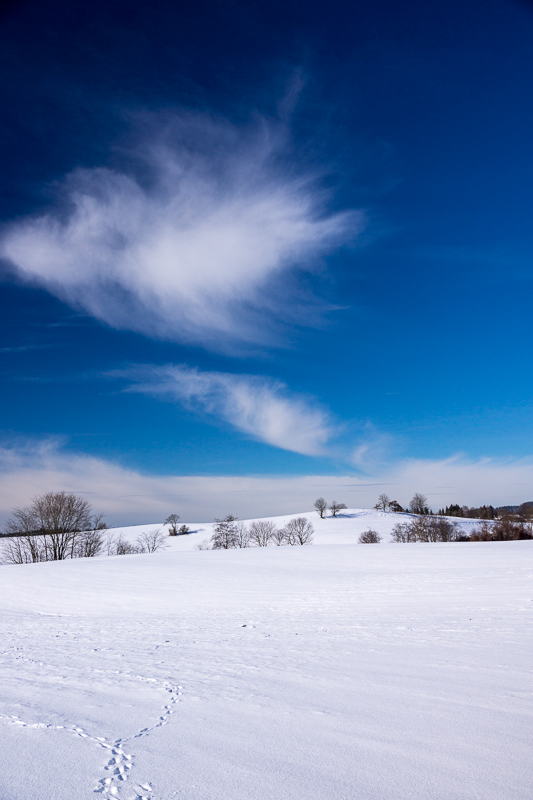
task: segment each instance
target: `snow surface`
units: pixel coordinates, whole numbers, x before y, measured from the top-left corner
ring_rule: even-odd
[[[314,546],[195,552],[194,543],[208,536],[210,525],[198,525],[198,533],[171,539],[167,552],[1,568],[2,682],[0,716],[0,800],[82,800],[93,797],[205,800],[530,800],[532,795],[529,739],[532,719],[531,644],[533,541],[469,543],[357,545],[358,533],[370,526],[385,533],[391,529],[395,515],[353,510],[337,520],[314,521],[316,533]]]

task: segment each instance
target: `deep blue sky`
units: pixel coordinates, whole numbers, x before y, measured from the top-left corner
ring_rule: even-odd
[[[520,459],[533,454],[531,341],[533,134],[533,5],[509,0],[318,2],[89,2],[85,4],[43,1],[6,4],[0,19],[0,51],[3,64],[0,98],[1,215],[4,241],[38,214],[49,214],[50,231],[72,219],[73,197],[104,173],[86,171],[74,189],[66,176],[81,168],[129,176],[150,195],[157,181],[140,154],[169,131],[178,164],[199,151],[203,170],[225,171],[219,200],[223,204],[241,157],[254,182],[250,141],[263,135],[280,140],[257,184],[267,195],[281,174],[305,182],[321,210],[305,219],[335,219],[345,211],[362,214],[325,247],[309,251],[302,236],[299,255],[283,258],[255,299],[251,344],[217,332],[182,333],[183,306],[164,308],[177,321],[159,331],[146,321],[144,302],[120,282],[101,288],[90,309],[85,301],[87,265],[96,263],[90,238],[75,239],[65,270],[40,278],[41,242],[29,237],[19,263],[5,250],[0,287],[1,374],[0,415],[3,442],[10,446],[57,436],[68,453],[89,454],[150,475],[372,474],[403,459],[490,458]],[[254,389],[246,402],[274,402],[240,426],[234,400],[241,374]],[[276,414],[275,397],[284,398],[289,419],[273,434],[263,415]],[[162,379],[157,366],[182,365],[177,392]],[[316,412],[329,433],[305,440]],[[232,326],[249,312],[233,305],[238,279],[230,295]],[[97,314],[94,304],[114,293],[113,309]],[[285,437],[300,419],[304,445]],[[219,135],[235,138],[226,155],[217,152]],[[68,271],[79,270],[77,290],[67,294]],[[223,283],[230,258],[215,264],[216,278]],[[197,377],[200,370],[203,388],[190,389]],[[139,379],[137,364],[150,365]],[[216,253],[218,228],[209,245]],[[256,269],[253,246],[249,269]]]

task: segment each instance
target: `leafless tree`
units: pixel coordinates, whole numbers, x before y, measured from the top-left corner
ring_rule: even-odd
[[[105,546],[104,529],[100,528],[93,529],[95,530],[83,532],[83,535],[78,538],[76,545],[76,557],[84,558],[95,557],[101,554]]]
[[[287,545],[288,543],[286,535],[285,528],[279,528],[275,527],[271,540],[274,545],[279,546]]]
[[[102,515],[94,516],[90,505],[87,500],[72,493],[62,492],[50,492],[33,498],[29,507],[15,509],[11,518],[6,523],[5,532],[12,537],[23,538],[25,542],[13,547],[4,547],[3,559],[11,563],[27,563],[31,561],[50,561],[79,557],[85,553],[94,553],[98,538],[94,531],[103,529]],[[83,542],[85,538],[91,539],[85,547]],[[13,557],[17,559],[25,559],[13,561]]]
[[[430,524],[435,535],[434,541],[440,541],[444,542],[451,541],[456,541],[461,534],[461,527],[455,522],[444,517],[432,516],[430,518]]]
[[[385,512],[389,509],[391,501],[388,495],[383,493],[378,496],[378,501],[374,507],[376,510],[380,510]]]
[[[323,497],[319,497],[314,503],[314,507],[321,518],[324,518],[324,514],[327,509],[327,502]]]
[[[36,562],[45,560],[41,545],[41,539],[33,536],[25,537],[18,535],[12,537],[3,539],[1,545],[1,557],[2,563],[9,564],[23,564]]]
[[[199,551],[208,550],[212,549],[210,544],[210,540],[208,539],[204,539],[199,543],[195,545],[194,549]]]
[[[251,523],[249,528],[250,538],[250,543],[255,546],[264,547],[269,545],[273,537],[276,527],[272,521],[268,520],[259,520]]]
[[[177,514],[170,514],[166,519],[164,523],[165,525],[169,525],[169,536],[178,536],[178,530],[177,526],[180,518]]]
[[[394,526],[391,534],[393,542],[402,543],[416,542],[416,536],[409,522],[403,523],[398,523]]]
[[[338,512],[341,510],[345,509],[348,507],[346,505],[342,503],[338,503],[337,501],[331,501],[333,502],[329,505],[329,509],[331,512],[333,517],[336,517]]]
[[[457,523],[442,517],[430,515],[418,515],[413,518],[403,523],[399,523],[394,526],[392,533],[392,541],[405,543],[414,542],[439,542],[456,541],[462,533]]]
[[[491,541],[493,537],[493,528],[495,523],[492,521],[484,520],[481,522],[472,529],[471,537],[471,541]]]
[[[237,547],[237,517],[229,514],[223,520],[215,519],[216,524],[211,539],[211,543],[212,549],[229,549]]]
[[[166,549],[168,547],[165,534],[161,528],[150,531],[141,533],[136,539],[138,552],[153,553]]]
[[[313,535],[314,531],[313,526],[305,517],[299,517],[293,519],[288,522],[284,529],[287,544],[292,545],[302,545],[311,544],[313,540]]]
[[[235,542],[235,548],[245,548],[249,547],[250,543],[250,532],[244,523],[240,522],[236,525]]]
[[[427,498],[423,495],[419,493],[416,493],[411,500],[409,505],[409,509],[411,513],[423,515],[428,513]]]
[[[359,543],[379,543],[382,539],[379,533],[372,529],[368,529],[368,530],[362,533],[359,537]]]
[[[119,534],[119,535],[112,543],[110,551],[108,549],[108,555],[121,555],[134,554],[139,553],[139,548],[134,544],[128,541],[124,538],[123,534]]]

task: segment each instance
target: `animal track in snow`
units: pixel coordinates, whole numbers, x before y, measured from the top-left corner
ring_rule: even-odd
[[[163,708],[163,712],[154,725],[142,729],[137,733],[130,736],[112,741],[102,736],[94,737],[81,727],[76,725],[57,725],[40,722],[32,723],[26,722],[17,715],[6,715],[0,714],[0,718],[9,723],[30,729],[62,730],[80,738],[86,739],[98,746],[107,750],[111,750],[111,757],[103,768],[109,774],[104,778],[100,779],[94,791],[101,794],[106,798],[120,798],[135,762],[134,755],[126,752],[123,746],[139,738],[147,736],[154,730],[168,723],[176,705],[180,700],[182,687],[167,682],[163,683],[155,679],[118,671],[113,671],[117,674],[123,674],[146,682],[158,684],[170,695],[168,702]],[[153,787],[149,782],[134,784],[136,794],[128,796],[127,800],[152,800]]]

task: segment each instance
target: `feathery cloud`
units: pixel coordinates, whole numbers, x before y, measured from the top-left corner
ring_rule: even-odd
[[[296,323],[310,321],[303,302],[299,310],[284,278],[296,267],[307,269],[324,253],[357,236],[365,221],[361,211],[326,213],[324,193],[318,188],[315,175],[296,170],[287,154],[287,141],[283,129],[263,122],[252,128],[240,128],[206,114],[181,113],[146,135],[145,143],[133,155],[129,172],[101,168],[76,170],[62,181],[63,205],[43,215],[9,223],[0,239],[0,254],[20,276],[49,290],[61,299],[115,328],[133,330],[153,337],[200,344],[212,350],[231,351],[250,344],[273,342],[285,317]]]
[[[283,449],[307,455],[326,455],[328,442],[336,435],[337,431],[326,410],[309,401],[288,392],[287,387],[282,383],[263,376],[245,375],[203,371],[183,365],[152,366],[145,365],[111,373],[112,376],[130,378],[134,383],[128,390],[148,394],[159,398],[178,402],[190,410],[202,413],[223,421],[258,440]]]

